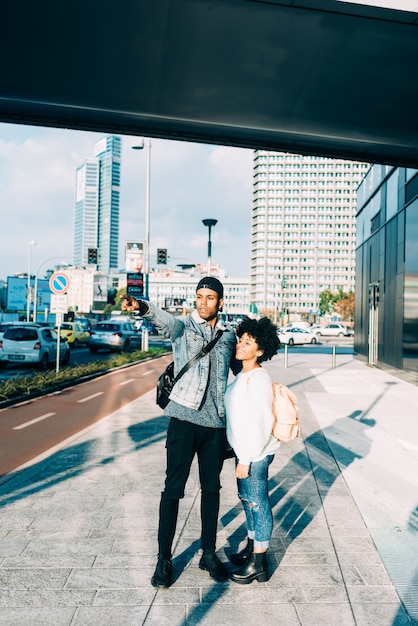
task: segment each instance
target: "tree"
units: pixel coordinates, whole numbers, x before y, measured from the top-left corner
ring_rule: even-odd
[[[109,315],[114,311],[121,311],[122,298],[126,293],[126,287],[124,287],[119,289],[116,293],[114,304],[107,303],[103,311],[104,314]],[[128,314],[127,312],[123,311],[122,314]]]
[[[320,293],[320,299],[319,306],[322,315],[334,312],[341,316],[341,320],[348,320],[352,321],[354,317],[355,296],[353,291],[344,292],[340,286],[337,293],[333,293],[329,290],[325,290]]]
[[[349,292],[344,294],[342,298],[335,303],[334,310],[340,315],[342,320],[347,321],[354,321],[355,301],[355,295],[353,291]]]
[[[330,290],[324,290],[320,295],[319,308],[321,312],[321,315],[325,315],[327,313],[332,312],[334,303],[336,301],[337,295],[332,293]]]

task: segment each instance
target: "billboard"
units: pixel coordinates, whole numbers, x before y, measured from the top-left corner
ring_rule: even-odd
[[[108,287],[107,276],[103,275],[95,274],[93,278],[93,299],[92,310],[95,312],[99,312],[103,311],[107,303],[108,297]]]
[[[142,272],[143,270],[143,266],[144,242],[126,242],[125,251],[125,268],[127,273]]]
[[[143,297],[144,293],[144,285],[143,274],[139,272],[133,273],[127,273],[127,294],[135,297],[139,298]]]
[[[101,275],[95,274],[93,280],[93,302],[107,302],[107,275]]]
[[[186,306],[186,301],[183,297],[179,298],[171,297],[166,297],[165,300],[165,309],[180,308],[184,308],[182,307]]]
[[[7,279],[7,300],[6,307],[8,311],[25,311],[27,306],[27,289],[28,283],[27,278],[9,277]],[[37,311],[42,312],[46,308],[50,309],[50,301],[51,291],[49,285],[49,280],[45,279],[39,279],[37,282]],[[34,295],[35,278],[31,277],[30,285],[32,293],[31,296],[33,299]]]

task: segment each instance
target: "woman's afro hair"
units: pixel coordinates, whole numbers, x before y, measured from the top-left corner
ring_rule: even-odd
[[[258,363],[271,359],[277,352],[281,345],[277,332],[277,326],[271,322],[269,318],[264,317],[259,320],[252,319],[248,317],[244,317],[242,321],[238,326],[236,330],[236,334],[239,338],[246,333],[256,341],[259,349],[263,351],[263,353],[257,360]]]

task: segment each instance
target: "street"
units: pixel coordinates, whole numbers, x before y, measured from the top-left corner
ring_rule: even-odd
[[[0,411],[0,478],[16,469],[89,426],[134,400],[155,387],[159,375],[163,369],[171,360],[171,354],[147,361],[126,368],[118,369],[97,378],[49,395],[17,404]]]
[[[11,472],[116,410],[139,397],[156,386],[158,376],[171,359],[171,354],[160,358],[142,362],[133,366],[115,370],[92,380],[43,397],[13,405],[0,411],[0,477]],[[333,346],[337,346],[336,350],[345,354],[352,351],[353,342],[351,338],[323,338],[320,344],[303,346],[291,346],[287,348],[289,357],[302,352],[329,353],[331,358]],[[108,357],[106,352],[91,356],[87,348],[78,348],[72,352],[71,364],[85,363],[92,359]],[[152,345],[164,343],[166,348],[170,343],[160,338],[152,338]],[[7,375],[16,375],[16,369],[7,369]],[[281,347],[280,353],[285,352],[285,346]]]

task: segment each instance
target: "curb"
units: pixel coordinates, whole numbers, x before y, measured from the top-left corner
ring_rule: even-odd
[[[40,391],[34,391],[28,394],[0,401],[0,410],[15,405],[22,404],[43,396],[47,396],[60,391],[94,379],[113,371],[127,368],[141,363],[160,358],[169,354],[171,354],[171,350],[158,355],[152,356],[125,364],[83,376],[77,379],[57,384]]]

